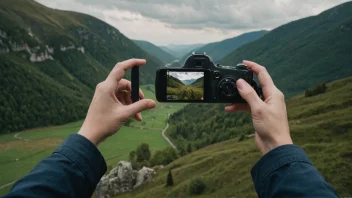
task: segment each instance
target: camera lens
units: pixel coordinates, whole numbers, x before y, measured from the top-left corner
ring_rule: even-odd
[[[214,71],[214,78],[219,78],[220,76],[220,72],[218,71]]]
[[[235,97],[233,96],[237,95],[236,81],[232,78],[225,78],[220,81],[219,86],[220,93],[224,95],[224,96],[231,97]]]

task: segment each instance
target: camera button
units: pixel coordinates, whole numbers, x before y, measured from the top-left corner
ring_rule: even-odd
[[[214,71],[213,75],[215,79],[216,77],[216,79],[220,78],[220,72],[218,71]]]

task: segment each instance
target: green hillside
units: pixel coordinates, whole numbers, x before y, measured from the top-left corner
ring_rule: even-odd
[[[164,62],[165,63],[170,63],[177,59],[171,54],[170,54],[159,47],[149,42],[145,41],[137,40],[133,40],[139,47],[151,55]]]
[[[15,0],[13,1],[0,1],[0,60],[1,74],[0,95],[0,117],[4,126],[0,128],[0,133],[9,132],[26,128],[59,124],[83,118],[97,83],[105,79],[109,72],[117,62],[134,57],[147,59],[147,65],[141,68],[141,84],[154,83],[155,69],[163,64],[158,60],[142,50],[130,40],[113,27],[102,21],[88,15],[72,12],[62,11],[45,7],[31,0]],[[19,78],[25,74],[27,76]]]
[[[187,58],[193,51],[197,53],[204,53],[204,52],[208,55],[212,57],[213,61],[217,62],[221,60],[235,50],[241,46],[256,40],[266,34],[268,31],[263,30],[259,31],[258,31],[246,33],[232,38],[227,39],[217,42],[206,44],[205,46],[195,49],[189,53],[184,56],[181,60],[182,64]]]
[[[307,98],[302,95],[294,97],[287,101],[287,105],[288,115],[291,133],[294,143],[299,145],[304,148],[315,165],[325,178],[337,191],[341,197],[351,196],[352,192],[352,174],[350,170],[350,166],[352,162],[352,146],[350,143],[352,136],[352,102],[351,98],[352,86],[352,76],[346,79],[335,81],[327,86],[328,87],[326,93]],[[159,170],[156,177],[153,181],[131,193],[120,195],[117,197],[190,197],[189,191],[189,187],[192,180],[199,178],[205,183],[206,187],[205,192],[197,197],[257,197],[250,175],[250,170],[259,159],[261,155],[257,150],[253,139],[244,137],[242,141],[238,138],[233,139],[206,147],[180,158],[167,166],[163,169]],[[169,168],[174,167],[173,172],[174,187],[165,188],[166,178]],[[228,126],[237,126],[237,120],[230,120],[233,122]],[[253,131],[251,123],[242,127],[248,127],[249,131]],[[211,116],[208,112],[204,112],[207,116]],[[190,135],[195,131],[188,131]],[[229,129],[224,129],[223,132],[227,131]]]
[[[204,77],[198,79],[193,83],[190,85],[186,85],[178,79],[170,75],[169,77],[168,75],[167,86],[167,97],[168,95],[170,101],[171,97],[174,100],[200,100],[204,95],[203,87],[196,86],[199,84],[204,84]],[[194,83],[198,82],[197,83],[197,84]]]
[[[167,79],[167,87],[174,88],[178,88],[184,86],[184,84],[178,79],[170,75],[169,75]]]
[[[204,88],[204,77],[202,77],[196,80],[196,81],[191,84],[191,86],[199,88]]]
[[[298,20],[281,26],[271,31],[259,39],[244,46],[239,48],[224,59],[222,63],[227,64],[231,64],[239,62],[243,60],[252,60],[264,65],[272,76],[278,87],[283,90],[286,96],[291,96],[301,92],[305,89],[321,82],[331,81],[352,75],[352,69],[351,65],[352,59],[351,53],[352,49],[352,2],[348,2],[323,12],[318,15]]]

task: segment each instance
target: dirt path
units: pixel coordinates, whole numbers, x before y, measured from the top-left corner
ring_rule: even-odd
[[[169,124],[167,121],[166,126],[162,131],[162,135],[165,140],[170,144],[170,146],[176,150],[177,150],[177,148],[170,140],[165,134],[165,133],[169,126]],[[168,114],[168,119],[170,115],[171,114]]]
[[[26,139],[19,136],[20,132],[18,134],[17,132],[14,136],[14,138],[18,139],[19,140],[31,141],[28,139]]]

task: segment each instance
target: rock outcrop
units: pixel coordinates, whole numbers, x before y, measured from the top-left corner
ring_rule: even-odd
[[[103,176],[97,186],[96,191],[96,198],[110,198],[115,196],[118,194],[131,191],[135,188],[139,187],[144,183],[151,180],[155,174],[155,172],[153,169],[145,167],[138,171],[132,169],[132,166],[130,162],[120,161],[117,166],[110,171],[107,175]]]
[[[143,167],[142,169],[138,171],[136,181],[136,183],[133,188],[136,188],[140,186],[144,183],[149,181],[155,176],[156,172],[152,169],[147,167]]]

